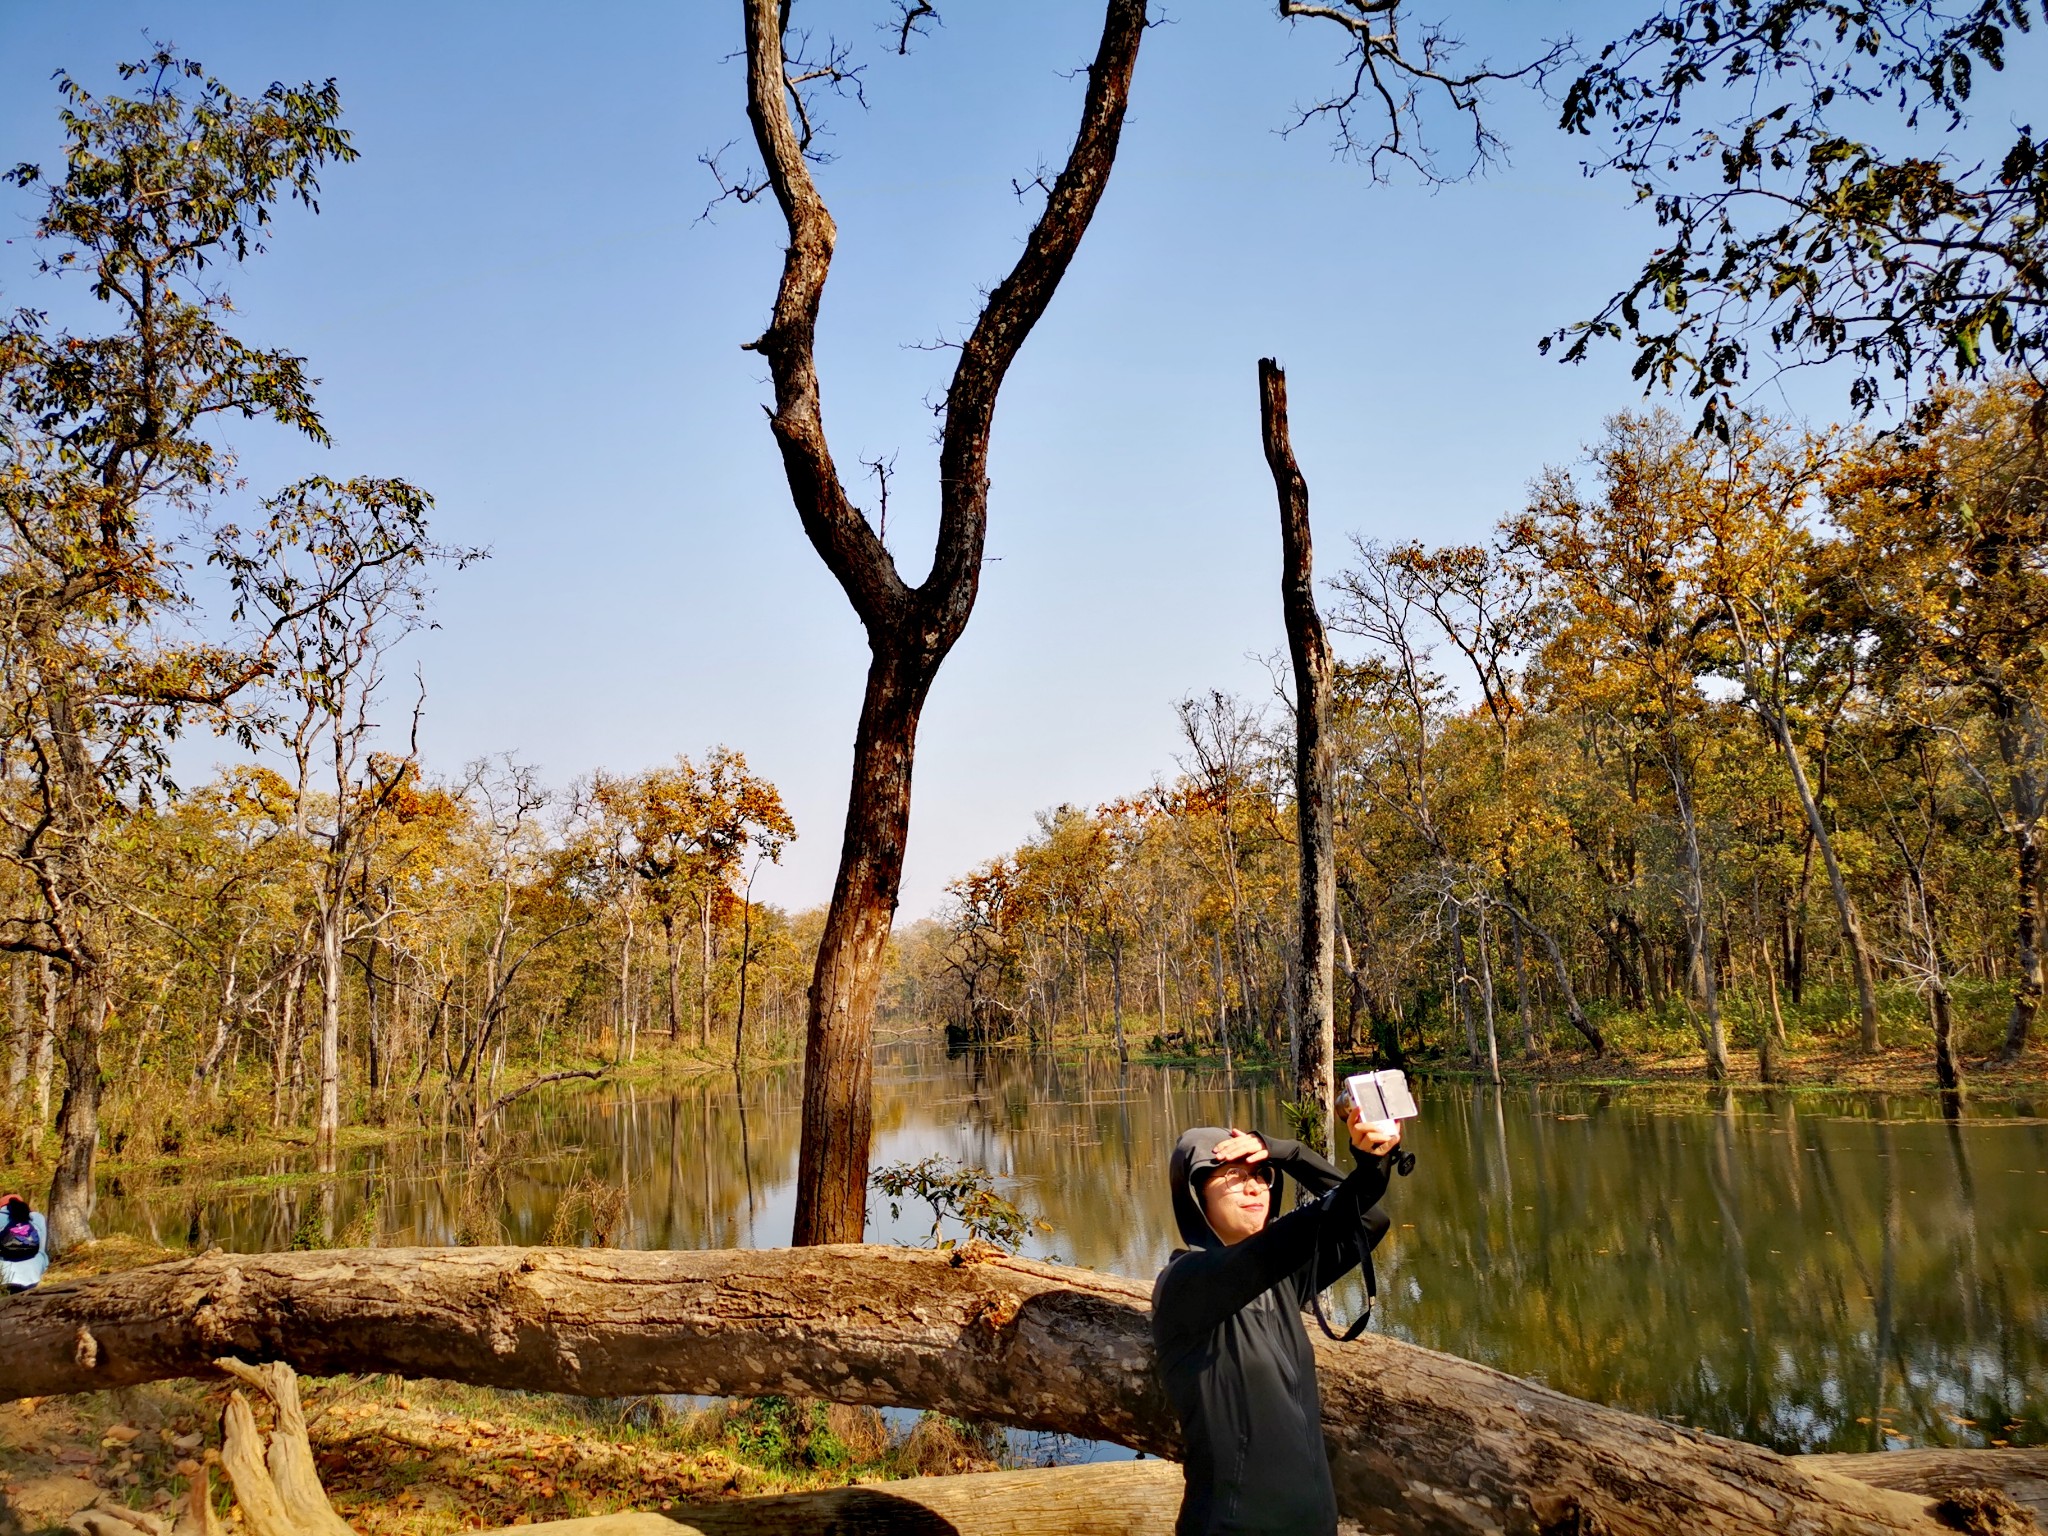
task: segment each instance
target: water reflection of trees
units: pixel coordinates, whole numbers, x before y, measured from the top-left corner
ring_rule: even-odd
[[[2029,1120],[1942,1119],[1930,1104],[1698,1093],[1660,1099],[1561,1089],[1489,1091],[1439,1086],[1409,1136],[1422,1164],[1388,1199],[1395,1226],[1380,1259],[1383,1329],[1574,1393],[1787,1449],[1866,1449],[1888,1444],[2048,1444],[2048,1238],[2042,1235],[2048,1129]],[[989,1169],[1026,1211],[1055,1225],[1026,1251],[1148,1279],[1176,1246],[1164,1165],[1177,1131],[1193,1123],[1269,1127],[1282,1123],[1271,1088],[1215,1073],[1118,1065],[1113,1055],[1057,1058],[1012,1051],[947,1059],[916,1041],[885,1048],[876,1067],[877,1163],[943,1154]],[[627,1215],[617,1242],[638,1247],[725,1247],[786,1242],[800,1103],[800,1074],[784,1069],[686,1078],[662,1086],[556,1091],[515,1105],[501,1141],[504,1241],[543,1242],[562,1199],[586,1177],[625,1190]],[[302,1164],[276,1162],[226,1190],[136,1190],[106,1202],[112,1224],[165,1241],[265,1250],[368,1233],[384,1244],[457,1242],[462,1229],[466,1141],[455,1130],[360,1152],[337,1181],[306,1180]],[[918,1241],[919,1222],[894,1230],[878,1202],[874,1239]]]

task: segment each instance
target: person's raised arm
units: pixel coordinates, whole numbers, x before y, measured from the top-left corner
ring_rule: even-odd
[[[1162,1338],[1200,1334],[1217,1326],[1266,1291],[1288,1279],[1310,1261],[1326,1212],[1320,1201],[1292,1211],[1245,1240],[1226,1247],[1194,1249],[1176,1258],[1161,1276],[1155,1295],[1155,1325]]]
[[[1345,1176],[1337,1167],[1310,1146],[1299,1141],[1256,1133],[1265,1145],[1270,1162],[1315,1195],[1321,1195],[1341,1185]]]
[[[1364,1121],[1354,1105],[1347,1115],[1347,1132],[1357,1166],[1329,1200],[1330,1217],[1319,1230],[1314,1273],[1317,1286],[1323,1290],[1360,1263],[1389,1230],[1389,1218],[1376,1208],[1388,1189],[1392,1171],[1392,1160],[1400,1139],[1398,1122],[1389,1131],[1384,1123]]]

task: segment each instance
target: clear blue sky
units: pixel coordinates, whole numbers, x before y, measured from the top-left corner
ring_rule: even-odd
[[[253,492],[308,472],[400,474],[433,491],[446,539],[492,546],[494,559],[443,582],[435,632],[416,647],[429,686],[425,752],[440,772],[510,748],[560,784],[597,766],[625,772],[726,742],[782,787],[802,836],[759,891],[794,907],[829,895],[866,649],[851,612],[800,533],[764,421],[765,369],[739,346],[764,324],[779,269],[780,222],[766,205],[696,219],[713,189],[696,156],[746,135],[737,0],[580,5],[0,0],[0,160],[51,159],[59,142],[50,72],[61,65],[101,89],[153,33],[238,87],[337,76],[361,162],[329,173],[321,217],[284,217],[271,253],[231,276],[248,335],[308,354],[335,443],[324,451],[260,436],[241,445]],[[932,909],[949,877],[1027,835],[1035,809],[1132,791],[1173,765],[1173,698],[1209,686],[1269,694],[1256,654],[1281,648],[1276,513],[1258,442],[1255,359],[1285,363],[1322,565],[1334,570],[1353,530],[1385,539],[1478,539],[1544,463],[1571,459],[1608,413],[1639,401],[1619,349],[1574,370],[1536,356],[1538,335],[1596,309],[1656,237],[1619,183],[1587,182],[1541,101],[1503,91],[1494,109],[1514,162],[1477,183],[1431,192],[1333,161],[1321,131],[1275,132],[1333,77],[1335,38],[1277,22],[1265,0],[1184,0],[1145,41],[1121,161],[1078,261],[1008,381],[996,421],[988,567],[979,606],[923,718],[903,917]],[[1009,185],[1064,155],[1101,14],[1098,0],[944,6],[947,23],[903,61],[872,30],[885,7],[810,0],[799,8],[867,49],[869,111],[840,104],[822,187],[841,228],[820,343],[826,419],[840,465],[897,452],[889,541],[922,574],[935,508],[931,412],[953,356],[909,345],[961,333],[1016,253],[1031,214]],[[1507,57],[1546,32],[1602,33],[1618,12],[1528,0],[1457,7],[1473,49]],[[0,198],[0,299],[50,301],[21,262],[31,199]]]

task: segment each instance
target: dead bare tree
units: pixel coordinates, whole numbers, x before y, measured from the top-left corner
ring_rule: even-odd
[[[1296,1103],[1315,1106],[1319,1120],[1306,1134],[1332,1152],[1335,1122],[1333,993],[1335,960],[1336,894],[1332,789],[1335,757],[1329,737],[1333,657],[1313,590],[1313,553],[1307,488],[1291,446],[1284,370],[1272,358],[1259,361],[1262,442],[1278,495],[1283,556],[1281,579],[1284,618],[1295,677],[1295,793],[1298,829],[1299,909],[1295,1021],[1292,1057]]]
[[[883,957],[897,901],[906,840],[917,724],[937,670],[966,625],[976,597],[986,535],[988,449],[996,398],[1008,369],[1053,296],[1097,209],[1115,159],[1136,57],[1146,26],[1144,0],[1109,0],[1073,147],[1010,274],[994,287],[961,351],[944,401],[940,448],[940,517],[931,571],[917,587],[905,581],[877,531],[850,501],[827,444],[814,354],[816,323],[836,239],[835,223],[811,177],[807,156],[812,130],[806,89],[849,80],[837,49],[821,64],[805,65],[789,43],[790,0],[744,0],[749,117],[766,175],[766,187],[735,189],[743,199],[772,188],[790,237],[772,320],[751,347],[768,361],[776,400],[770,420],[795,506],[814,547],[845,591],[868,635],[871,659],[858,729],[841,857],[809,997],[804,1105],[794,1239],[798,1244],[858,1241],[864,1232],[871,1112],[870,1039]]]

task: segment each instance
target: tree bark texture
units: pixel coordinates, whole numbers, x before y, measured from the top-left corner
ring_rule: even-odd
[[[1121,1278],[1004,1257],[980,1247],[946,1253],[854,1246],[759,1251],[657,1252],[501,1248],[334,1251],[203,1257],[34,1290],[0,1309],[0,1397],[42,1396],[214,1373],[217,1356],[286,1361],[304,1373],[378,1372],[598,1396],[667,1392],[799,1395],[925,1409],[1114,1441],[1170,1458],[1179,1452],[1177,1430],[1154,1371],[1146,1287]],[[1587,1403],[1456,1358],[1371,1334],[1351,1345],[1317,1345],[1325,1433],[1341,1511],[1380,1532],[1478,1536],[1480,1532],[1822,1536],[1945,1531],[1927,1497],[1879,1489],[1801,1460]]]
[[[1991,1488],[2029,1510],[2038,1527],[2048,1532],[2048,1448],[1981,1450],[1920,1448],[1886,1452],[1818,1455],[1800,1459],[1812,1465],[1885,1488],[1939,1498],[1970,1488]]]
[[[103,972],[96,965],[79,977],[75,973],[68,999],[70,1017],[60,1047],[65,1069],[65,1085],[57,1120],[59,1148],[52,1177],[47,1216],[51,1249],[59,1255],[94,1238],[91,1223],[96,1204],[95,1166],[99,1135],[99,1113],[104,1083],[100,1049],[109,1008]]]
[[[1333,667],[1332,653],[1314,596],[1312,539],[1307,488],[1292,450],[1284,370],[1271,358],[1259,361],[1262,442],[1278,498],[1282,553],[1281,586],[1283,615],[1294,672],[1296,737],[1295,784],[1299,862],[1299,951],[1295,974],[1294,1092],[1297,1102],[1316,1104],[1320,1121],[1314,1136],[1331,1152],[1335,1121],[1333,988],[1335,956],[1336,891],[1331,790],[1335,765],[1328,731]]]
[[[916,588],[904,581],[880,536],[846,494],[826,438],[815,359],[816,324],[837,230],[810,174],[791,110],[782,0],[744,0],[749,120],[790,239],[771,322],[752,347],[768,362],[776,400],[771,420],[790,492],[808,537],[849,598],[868,635],[871,661],[856,744],[842,852],[809,997],[804,1105],[794,1237],[799,1244],[855,1241],[863,1234],[871,1118],[869,1047],[882,958],[899,891],[917,721],[931,682],[965,626],[975,602],[985,547],[990,430],[1002,380],[1063,277],[1101,200],[1115,157],[1145,17],[1144,0],[1109,0],[1098,53],[1091,66],[1076,141],[1014,268],[992,291],[959,357],[946,399],[940,447],[940,522],[930,573]]]

